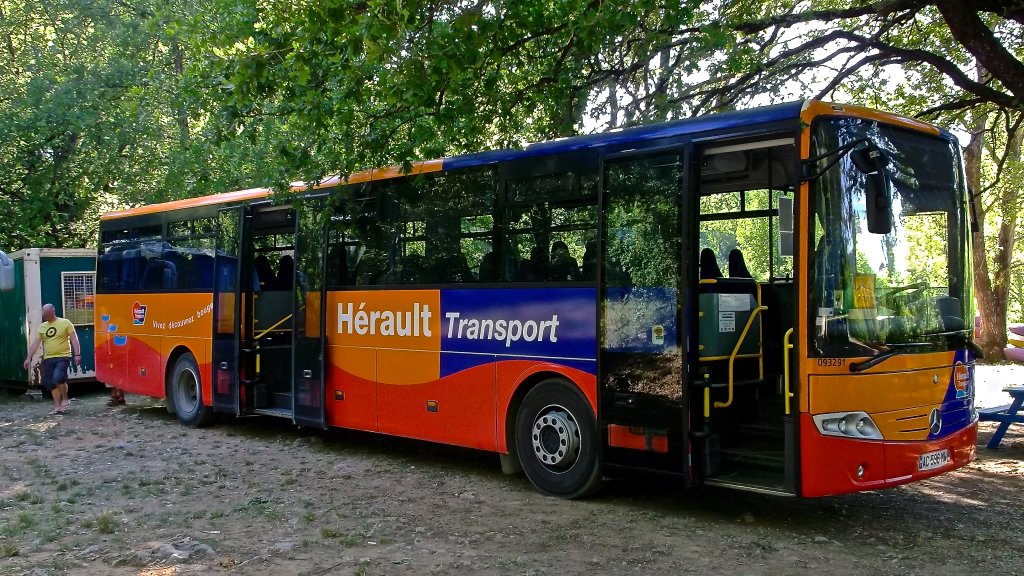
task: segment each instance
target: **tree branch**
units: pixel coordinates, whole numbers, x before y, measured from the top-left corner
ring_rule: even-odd
[[[974,11],[966,10],[963,5],[963,0],[937,0],[936,5],[946,22],[953,37],[967,49],[989,73],[1001,81],[1004,86],[1020,100],[1024,100],[1024,65],[1006,49]]]

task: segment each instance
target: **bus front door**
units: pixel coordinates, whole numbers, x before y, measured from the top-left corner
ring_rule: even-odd
[[[303,201],[297,207],[295,246],[294,311],[292,382],[293,420],[296,424],[325,428],[324,358],[324,316],[325,300],[324,279],[325,207],[321,198],[312,198]]]
[[[239,380],[240,319],[242,314],[243,295],[240,289],[244,266],[240,261],[244,239],[245,220],[242,206],[219,210],[218,217],[217,242],[214,263],[215,276],[213,298],[212,395],[214,410],[240,415]]]
[[[685,333],[680,322],[681,239],[689,237],[682,226],[680,192],[684,177],[684,152],[678,149],[615,156],[605,160],[602,184],[600,302],[601,319],[600,378],[601,424],[606,434],[605,464],[658,470],[684,475],[688,474],[687,427],[684,370]]]

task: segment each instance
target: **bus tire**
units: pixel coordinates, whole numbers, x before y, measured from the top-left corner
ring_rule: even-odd
[[[208,426],[214,422],[216,415],[211,407],[203,405],[201,379],[197,362],[192,354],[186,352],[177,359],[171,372],[168,387],[174,406],[174,410],[179,421],[188,426],[198,428]]]
[[[597,428],[593,412],[587,399],[577,387],[562,379],[552,378],[541,382],[527,393],[518,411],[515,428],[516,449],[524,472],[534,486],[543,494],[570,499],[584,497],[594,492],[599,487],[601,475]]]

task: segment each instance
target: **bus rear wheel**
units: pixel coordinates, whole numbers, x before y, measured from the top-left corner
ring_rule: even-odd
[[[203,402],[200,373],[197,362],[191,353],[185,353],[177,359],[169,376],[168,389],[172,399],[178,420],[189,427],[203,427],[212,424],[216,415],[211,407],[205,406]]]
[[[597,429],[593,412],[584,395],[573,385],[561,379],[549,379],[540,383],[528,392],[518,411],[515,429],[516,448],[523,470],[533,485],[542,493],[563,498],[580,498],[593,493],[599,486],[601,476]]]

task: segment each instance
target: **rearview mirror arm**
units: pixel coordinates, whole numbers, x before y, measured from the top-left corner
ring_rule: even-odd
[[[869,138],[859,138],[840,147],[820,155],[809,158],[803,162],[803,172],[801,181],[811,181],[819,178],[833,166],[847,153],[861,143],[870,142]],[[831,156],[836,156],[823,169],[813,172],[815,163]]]

